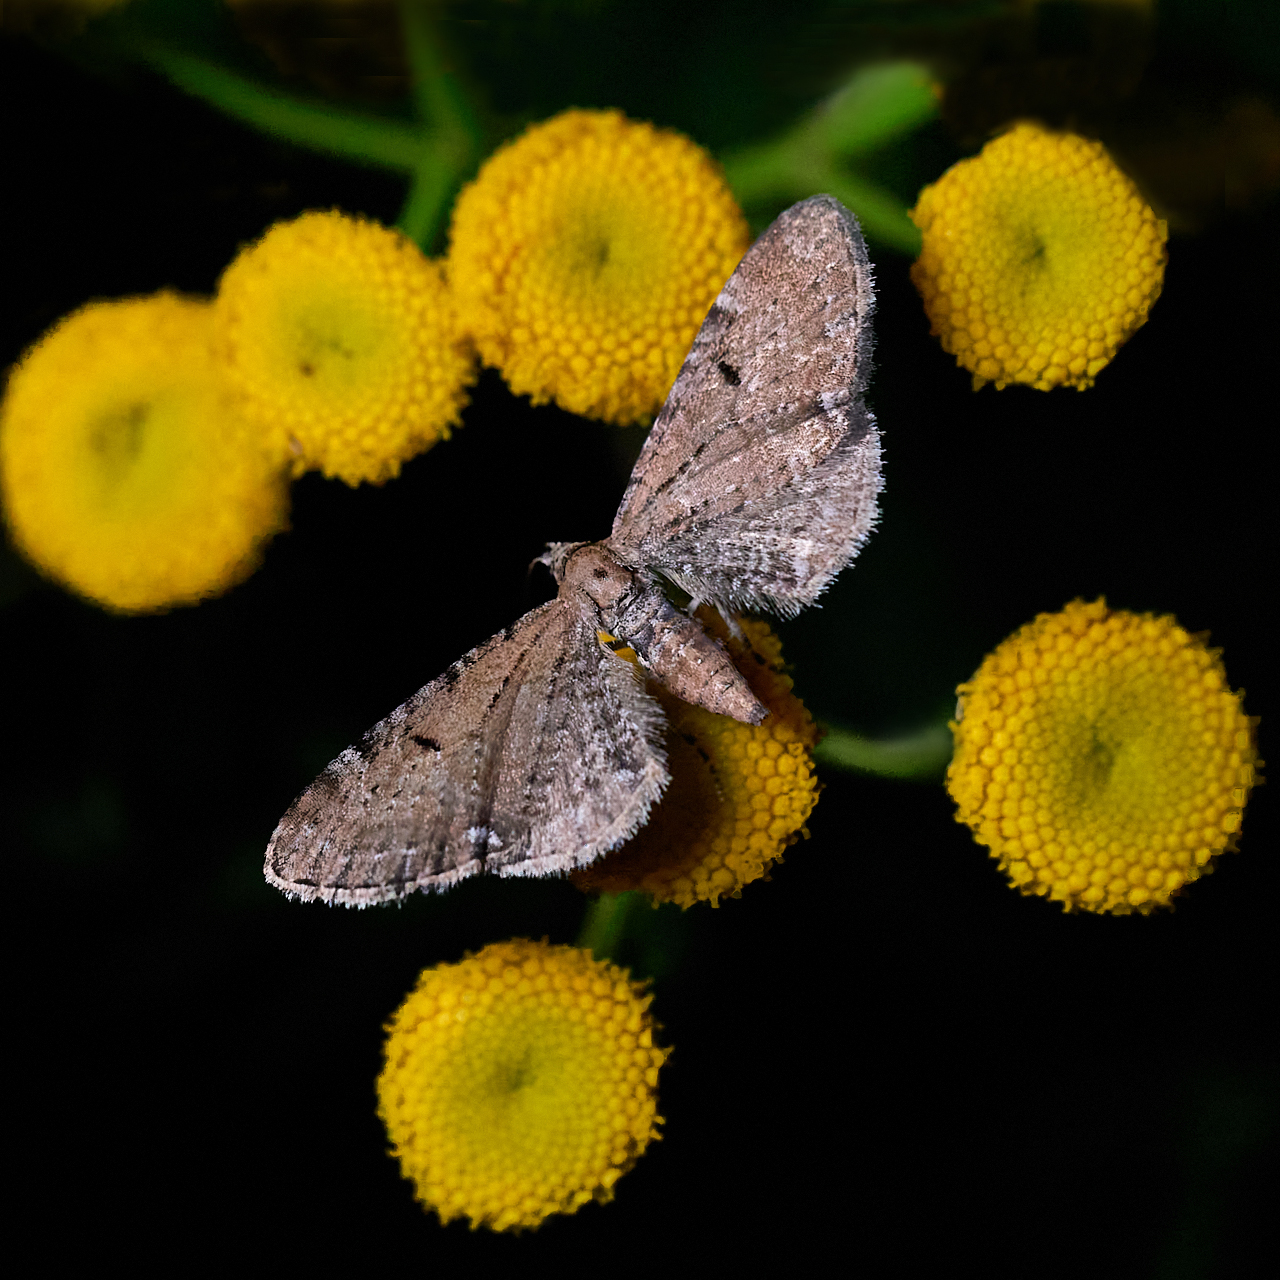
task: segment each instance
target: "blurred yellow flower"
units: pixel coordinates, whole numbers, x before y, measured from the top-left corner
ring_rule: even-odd
[[[911,271],[936,336],[962,367],[972,371],[975,390],[991,380],[999,389],[1014,381],[1045,390],[1062,384],[1084,390],[1145,320],[1163,285],[1166,229],[1099,143],[1023,122],[988,144],[978,156],[960,162],[922,192],[911,216],[923,232],[923,251]]]
[[[609,893],[640,889],[659,901],[671,901],[687,907],[700,900],[718,905],[721,896],[738,896],[745,885],[763,877],[787,847],[808,834],[805,824],[819,795],[812,754],[817,735],[813,720],[794,692],[782,664],[780,642],[764,621],[742,620],[743,638],[732,637],[717,613],[705,609],[698,614],[705,626],[722,640],[753,691],[772,713],[757,727],[695,707],[653,686],[669,721],[667,746],[671,783],[643,829],[619,849],[570,877],[583,891]]]
[[[64,319],[29,350],[11,375],[0,421],[0,483],[6,520],[16,545],[50,577],[107,608],[123,612],[153,612],[221,593],[257,567],[261,546],[287,519],[287,488],[279,467],[262,449],[253,430],[230,407],[210,356],[210,309],[205,302],[162,292],[153,296],[90,304]]]
[[[680,135],[628,120],[617,112],[568,111],[532,128],[493,155],[459,197],[454,211],[448,267],[464,324],[486,362],[499,368],[514,392],[618,425],[642,422],[659,409],[711,304],[748,245],[748,228],[719,169],[702,149]]]
[[[496,1230],[534,1228],[552,1213],[572,1213],[589,1200],[610,1201],[614,1185],[657,1136],[656,1090],[658,1071],[670,1051],[653,1045],[654,1026],[643,984],[629,981],[627,972],[578,948],[515,940],[491,945],[458,963],[427,969],[390,1024],[384,1067],[378,1082],[379,1107],[404,1175],[414,1183],[418,1198],[445,1222],[461,1216]]]
[[[1168,618],[1109,610],[1101,599],[1091,604],[1075,601],[1058,614],[1042,614],[999,646],[960,690],[954,757],[946,781],[960,821],[969,825],[1016,888],[1077,908],[1121,914],[1168,904],[1178,890],[1211,869],[1211,858],[1235,846],[1246,801],[1258,767],[1253,722],[1243,711],[1241,695],[1230,691],[1219,655]]]
[[[458,331],[452,300],[440,268],[400,232],[334,211],[309,213],[275,226],[233,261],[222,278],[215,304],[217,351],[243,412],[260,426],[283,458],[292,455],[295,474],[314,468],[354,486],[362,481],[380,483],[398,474],[402,463],[449,434],[467,400],[466,388],[474,378],[474,355]]]

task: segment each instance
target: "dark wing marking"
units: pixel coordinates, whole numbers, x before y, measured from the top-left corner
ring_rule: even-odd
[[[818,196],[786,210],[750,249],[710,310],[640,456],[614,523],[610,544],[624,562],[657,570],[699,598],[729,609],[764,607],[791,614],[811,602],[859,550],[875,522],[880,481],[879,434],[860,398],[870,372],[873,284],[865,245],[853,216],[832,197]]]
[[[484,869],[510,875],[562,873],[588,863],[628,837],[640,825],[666,785],[662,712],[644,690],[634,668],[602,647],[577,610],[559,598],[532,612],[458,661],[366,734],[358,746],[346,749],[296,801],[277,827],[265,856],[266,880],[293,896],[351,905],[369,905],[402,897],[417,889],[441,889]]]

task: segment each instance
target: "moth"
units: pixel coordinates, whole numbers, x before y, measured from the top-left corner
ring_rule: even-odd
[[[860,549],[875,523],[882,471],[879,431],[862,398],[870,371],[874,290],[866,248],[854,216],[833,198],[818,195],[786,210],[749,249],[708,313],[637,461],[608,537],[598,542],[552,543],[542,558],[558,583],[558,595],[464,656],[338,756],[284,814],[265,853],[265,878],[292,897],[359,906],[399,899],[416,890],[442,889],[483,870],[503,875],[561,874],[588,864],[622,843],[644,822],[667,783],[663,713],[644,685],[645,674],[684,700],[752,724],[767,714],[719,644],[667,597],[666,583],[726,614],[765,609],[787,617],[810,605]],[[614,653],[610,640],[631,647],[641,668]]]

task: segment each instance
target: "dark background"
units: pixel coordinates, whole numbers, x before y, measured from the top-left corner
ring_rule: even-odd
[[[619,1184],[617,1199],[516,1238],[437,1225],[401,1182],[373,1108],[383,1024],[423,967],[516,934],[573,942],[586,900],[565,882],[470,882],[447,894],[363,913],[288,903],[261,881],[261,850],[287,803],[329,758],[441,668],[547,594],[525,567],[546,541],[606,534],[640,437],[518,401],[487,373],[458,432],[380,490],[305,477],[295,488],[291,531],[272,543],[260,572],[222,599],[155,618],[113,618],[45,583],[5,550],[0,565],[3,835],[14,1166],[49,1265],[83,1251],[186,1271],[205,1259],[246,1271],[491,1274],[534,1266],[611,1274],[771,1266],[883,1276],[980,1267],[990,1275],[1228,1277],[1272,1274],[1277,1083],[1275,802],[1264,787],[1250,801],[1242,845],[1168,912],[1145,919],[1075,916],[1008,890],[937,786],[828,773],[809,839],[738,902],[651,915],[622,958],[657,978],[655,1011],[675,1052],[661,1079],[666,1135]],[[1038,612],[1104,593],[1114,607],[1172,613],[1192,631],[1209,630],[1260,729],[1264,759],[1275,696],[1273,480],[1276,206],[1264,189],[1174,209],[1167,283],[1150,319],[1087,393],[980,392],[931,339],[903,257],[874,248],[880,288],[873,404],[886,434],[887,480],[881,529],[820,608],[781,628],[799,691],[817,716],[875,733],[915,728],[944,711],[986,651]],[[142,71],[11,29],[0,46],[7,231],[0,359],[7,365],[53,321],[86,300],[173,287],[207,294],[239,245],[302,209],[335,206],[394,221],[405,190],[399,178],[322,159],[240,128]],[[767,133],[816,100],[867,48],[944,45],[952,5],[920,5],[910,40],[835,4],[769,26],[771,6],[710,6],[682,28],[678,6],[631,16],[608,5],[496,7],[515,28],[461,17],[451,33],[488,92],[489,127],[573,105],[616,105],[720,148]],[[1168,5],[1142,83],[1182,97],[1209,131],[1232,91],[1273,102],[1276,49],[1262,4],[1225,23],[1222,6]],[[905,199],[970,146],[953,118],[877,162]],[[289,87],[377,98],[356,75],[323,82],[276,60]],[[994,57],[978,39],[968,82]]]

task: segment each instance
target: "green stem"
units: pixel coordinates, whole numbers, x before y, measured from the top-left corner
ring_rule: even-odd
[[[419,119],[440,136],[454,138],[473,146],[479,137],[473,112],[455,77],[450,73],[428,16],[425,0],[400,0],[401,22],[411,74],[414,99]]]
[[[624,934],[627,920],[634,908],[641,903],[645,895],[634,891],[615,894],[603,894],[590,901],[577,940],[577,946],[591,950],[597,960],[616,960],[616,950]]]
[[[425,142],[419,129],[372,115],[335,110],[327,106],[307,103],[197,57],[152,40],[134,49],[138,56],[184,91],[265,132],[295,144],[336,154],[352,161],[414,173],[420,165]]]
[[[822,192],[834,195],[856,213],[868,237],[913,257],[920,252],[920,235],[900,199],[850,170],[849,161],[926,122],[937,110],[926,68],[910,62],[867,67],[856,73],[844,86],[779,138],[738,149],[722,159],[727,179],[741,204],[784,203]]]
[[[415,169],[409,191],[396,223],[397,227],[427,252],[435,242],[456,184],[456,173],[433,150],[425,153],[421,164]]]
[[[474,114],[456,79],[449,73],[428,15],[426,0],[400,0],[400,11],[405,44],[412,75],[414,99],[418,115],[431,138],[414,169],[412,185],[396,225],[426,250],[430,250],[437,237],[459,181],[475,162],[480,140]]]
[[[951,733],[947,725],[933,724],[913,733],[886,739],[871,739],[841,728],[827,727],[826,734],[815,749],[815,759],[821,764],[884,777],[935,781],[942,776],[951,758],[953,746]]]
[[[911,62],[873,64],[863,67],[813,111],[800,129],[813,135],[828,156],[846,159],[881,147],[896,137],[920,126],[938,114],[938,102],[932,75],[924,64]]]
[[[910,257],[918,256],[921,249],[921,233],[909,217],[905,206],[898,198],[877,185],[833,165],[823,171],[814,170],[813,175],[817,190],[834,196],[856,213],[866,235]]]
[[[920,232],[911,221],[902,201],[870,181],[857,176],[825,156],[811,135],[790,137],[744,149],[723,159],[726,177],[740,203],[746,206],[773,201],[790,201],[821,193],[833,195],[856,214],[867,236],[910,256],[918,255],[921,243]]]

